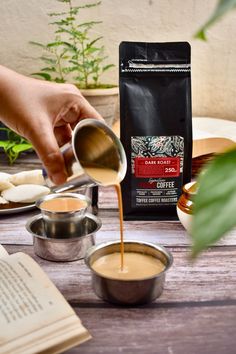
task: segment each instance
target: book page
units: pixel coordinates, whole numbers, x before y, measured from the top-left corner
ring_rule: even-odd
[[[21,253],[17,253],[1,259],[0,260],[0,326],[1,330],[0,339],[0,353],[12,353],[15,345],[13,339],[17,342],[18,351],[13,351],[17,353],[28,353],[25,347],[28,340],[28,346],[36,345],[37,341],[41,350],[46,348],[44,341],[47,342],[47,335],[50,343],[55,345],[54,341],[59,334],[58,343],[62,342],[63,334],[69,331],[71,325],[77,335],[88,333],[73,310],[66,301],[62,295],[35,261],[25,254]],[[65,336],[65,340],[69,339],[71,335],[69,333]],[[31,350],[30,353],[36,352]]]
[[[0,244],[0,258],[2,258],[9,255],[8,254],[8,253],[4,247]]]
[[[80,344],[86,341],[91,338],[90,334],[88,332],[81,324],[79,318],[75,315],[61,320],[53,324],[30,333],[24,336],[20,337],[15,340],[11,341],[0,347],[0,353],[9,354],[27,354],[40,353],[45,351],[47,353],[60,353],[72,346]]]

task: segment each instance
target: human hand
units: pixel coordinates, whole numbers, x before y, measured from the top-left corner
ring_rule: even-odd
[[[66,84],[59,84],[35,79],[24,76],[0,66],[0,98],[1,102],[0,109],[0,118],[5,124],[18,133],[23,136],[32,143],[39,157],[42,161],[47,171],[49,178],[56,184],[61,184],[66,180],[67,176],[63,157],[60,151],[59,147],[69,141],[71,137],[72,130],[79,120],[86,118],[93,118],[102,119],[98,112],[93,108],[74,85]]]

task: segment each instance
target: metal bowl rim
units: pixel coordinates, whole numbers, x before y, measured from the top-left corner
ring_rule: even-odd
[[[173,262],[173,257],[170,251],[167,250],[163,245],[156,243],[155,244],[150,242],[136,240],[130,239],[132,240],[125,240],[123,244],[134,243],[149,246],[158,250],[162,252],[166,257],[168,261],[167,265],[163,271],[153,276],[149,277],[142,278],[136,279],[120,279],[109,277],[102,275],[94,270],[91,265],[90,266],[89,260],[92,254],[96,252],[97,250],[108,247],[115,244],[120,244],[120,241],[117,240],[113,241],[104,242],[97,245],[95,245],[89,248],[86,253],[84,259],[84,261],[87,266],[91,271],[93,273],[102,278],[109,280],[120,282],[133,282],[131,283],[150,280],[158,278],[162,275],[166,273],[168,269],[172,266]]]
[[[99,231],[102,225],[102,223],[101,219],[94,215],[90,213],[86,213],[84,216],[84,218],[86,217],[93,220],[97,225],[94,231],[85,235],[79,237],[63,238],[52,238],[35,234],[31,229],[30,226],[31,225],[35,222],[39,220],[39,219],[43,219],[42,215],[38,215],[34,216],[28,220],[25,226],[27,231],[34,237],[39,239],[49,241],[47,242],[62,243],[73,242],[77,242],[94,234]]]

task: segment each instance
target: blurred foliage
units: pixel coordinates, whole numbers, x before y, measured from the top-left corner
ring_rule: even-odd
[[[217,5],[213,13],[212,14],[203,26],[198,30],[194,36],[196,38],[203,40],[207,40],[206,33],[207,30],[227,13],[231,10],[235,9],[236,7],[236,0],[219,0]]]
[[[216,157],[213,161],[209,163],[200,175],[197,182],[198,186],[198,191],[194,201],[194,213],[192,229],[193,247],[192,252],[194,257],[203,250],[220,239],[225,234],[233,228],[236,224],[236,219],[235,215],[236,207],[236,148]]]
[[[194,201],[194,210],[192,230],[191,234],[193,239],[192,256],[195,257],[202,251],[211,245],[216,242],[236,225],[236,219],[235,215],[236,205],[236,148],[220,155],[213,160],[202,172],[197,180],[198,188],[198,192]],[[194,37],[206,41],[206,30],[231,10],[236,9],[236,0],[219,0],[219,1],[213,13],[205,24],[199,30]]]
[[[0,140],[0,150],[3,150],[6,155],[8,158],[10,164],[13,164],[16,159],[18,158],[21,153],[29,150],[33,149],[32,144],[30,143],[25,139],[10,129],[8,128],[2,127],[4,128],[0,128],[0,131],[2,131],[6,133],[6,140]]]

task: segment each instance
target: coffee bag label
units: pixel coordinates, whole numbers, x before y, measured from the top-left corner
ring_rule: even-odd
[[[184,138],[180,136],[131,136],[131,168],[132,176],[131,180],[132,196],[131,207],[137,207],[165,205],[174,205],[176,204],[181,193],[182,180],[183,174],[184,144]]]

